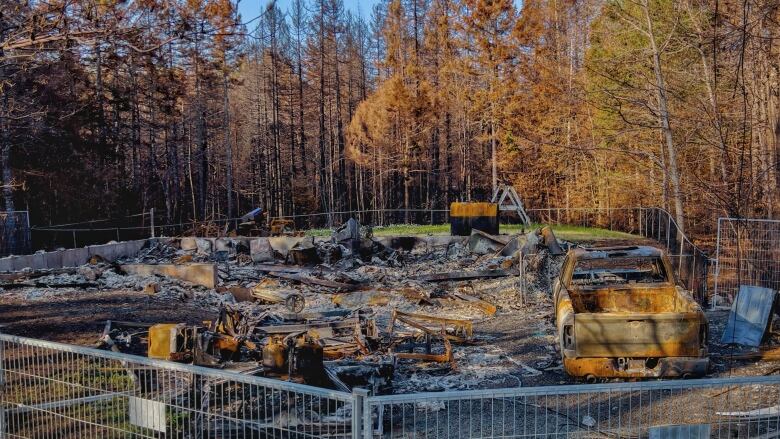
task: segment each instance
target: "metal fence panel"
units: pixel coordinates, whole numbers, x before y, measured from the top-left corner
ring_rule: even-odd
[[[288,438],[351,437],[353,395],[281,381],[97,350],[0,334],[0,420],[0,438],[170,438]]]
[[[706,437],[746,438],[751,437],[777,437],[780,433],[780,377],[670,381],[523,388],[374,397],[368,399],[369,406],[364,415],[370,428],[365,438],[540,438],[573,437],[585,438],[602,437],[678,437],[695,438],[701,432],[711,432]],[[688,435],[670,436],[673,432],[678,434],[687,431]]]
[[[410,438],[511,438],[596,437],[780,437],[780,376],[534,387],[367,397],[367,391],[357,390],[352,394],[234,373],[0,334],[0,438],[275,438]]]
[[[721,298],[733,299],[738,291],[740,285],[748,285],[764,287],[776,290],[780,289],[780,221],[776,220],[721,218],[718,221],[718,235],[716,255],[717,261],[715,287],[715,294]]]

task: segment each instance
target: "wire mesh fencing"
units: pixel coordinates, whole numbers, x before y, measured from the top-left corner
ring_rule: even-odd
[[[663,209],[654,207],[628,207],[624,208],[547,208],[527,209],[527,213],[533,223],[532,227],[543,224],[600,229],[623,233],[625,235],[609,235],[611,245],[635,243],[638,236],[654,240],[667,251],[673,264],[676,276],[685,287],[693,292],[696,299],[703,305],[709,305],[709,273],[712,259],[683,234],[670,213]],[[122,227],[111,224],[109,220],[90,222],[87,228],[83,224],[40,227],[34,227],[36,245],[43,248],[64,247],[76,247],[85,245],[155,236],[226,236],[230,228],[237,228],[239,218],[169,224],[151,221],[154,213],[134,215],[132,220],[144,223],[133,227]],[[266,218],[267,222],[273,219],[292,219],[299,230],[331,225],[335,227],[354,217],[362,224],[379,227],[392,224],[411,224],[440,226],[428,229],[415,227],[408,233],[441,233],[449,229],[440,227],[449,223],[449,211],[440,209],[380,209],[374,210],[331,212]],[[501,224],[519,223],[520,219],[502,211]],[[570,232],[598,238],[599,230],[570,230]],[[396,227],[396,233],[404,233],[404,227]],[[517,232],[527,231],[525,227],[512,229]]]
[[[565,437],[712,437],[735,438],[780,436],[780,376],[750,377],[481,390],[377,396],[368,396],[368,392],[357,388],[352,394],[282,381],[104,351],[0,334],[0,438],[281,438],[542,438]]]
[[[734,298],[739,289],[740,285],[749,285],[765,287],[775,290],[780,289],[780,220],[720,218],[718,222],[717,255],[715,290],[718,300],[726,299],[718,304],[722,304]]]
[[[0,438],[258,438],[289,438],[352,437],[352,395],[293,383],[97,350],[5,335],[0,336]]]
[[[710,305],[711,294],[710,283],[710,269],[714,261],[707,253],[697,246],[683,233],[669,212],[659,208],[642,208],[640,221],[641,225],[640,235],[646,238],[652,239],[664,246],[670,258],[678,280],[682,283],[685,288],[692,292],[697,301],[703,305]]]
[[[386,396],[368,398],[364,412],[364,424],[370,426],[365,438],[561,438],[565,437],[586,438],[603,437],[626,438],[710,438],[767,438],[780,436],[780,377],[759,377],[753,378],[693,380],[561,386]]]
[[[710,297],[709,278],[710,268],[713,261],[707,253],[694,244],[682,231],[670,213],[662,208],[652,207],[629,207],[627,208],[561,208],[529,209],[528,213],[534,223],[595,228],[625,233],[625,243],[636,243],[637,236],[653,240],[665,250],[670,258],[677,278],[688,290],[692,291],[697,301],[708,306]],[[612,235],[609,242],[613,245],[621,243],[620,236]]]

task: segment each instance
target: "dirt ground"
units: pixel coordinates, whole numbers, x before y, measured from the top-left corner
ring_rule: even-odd
[[[123,290],[100,291],[96,290],[66,290],[54,297],[30,300],[21,292],[7,292],[0,295],[0,329],[3,333],[87,346],[95,345],[107,320],[116,320],[155,323],[172,321],[196,324],[215,317],[213,311],[201,308],[195,304],[155,297],[141,291]]]

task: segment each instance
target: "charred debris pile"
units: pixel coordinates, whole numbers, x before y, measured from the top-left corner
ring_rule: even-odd
[[[348,391],[357,386],[379,394],[516,385],[529,367],[490,347],[490,339],[475,332],[474,323],[516,312],[526,306],[549,306],[550,283],[560,266],[567,243],[558,242],[548,228],[517,236],[491,235],[475,230],[469,237],[444,236],[373,238],[371,229],[351,220],[325,238],[305,237],[253,238],[178,238],[154,240],[133,259],[108,263],[97,258],[78,268],[19,272],[3,278],[3,288],[23,289],[30,298],[46,297],[65,287],[101,290],[140,289],[159,300],[188,301],[212,311],[215,319],[196,325],[174,322],[143,323],[108,320],[97,344],[102,348],[167,360],[221,368]]]

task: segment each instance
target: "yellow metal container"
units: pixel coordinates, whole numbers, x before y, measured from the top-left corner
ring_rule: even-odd
[[[498,206],[496,203],[478,202],[472,203],[460,202],[453,202],[450,206],[450,213],[451,235],[456,236],[470,236],[472,229],[477,229],[489,234],[498,234],[499,230],[498,217]]]
[[[496,203],[482,202],[452,202],[450,208],[450,217],[496,217],[498,214],[498,206]]]
[[[152,325],[149,330],[148,357],[157,359],[172,360],[172,354],[177,352],[177,340],[179,335],[184,327],[184,324],[169,323]]]

